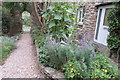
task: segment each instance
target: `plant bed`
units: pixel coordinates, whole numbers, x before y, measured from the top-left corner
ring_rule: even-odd
[[[58,71],[55,69],[50,67],[46,67],[39,62],[39,67],[43,69],[41,70],[40,71],[47,76],[45,77],[51,79],[60,80],[58,79],[66,80],[64,74],[62,72]],[[35,40],[35,44],[37,55],[38,56],[39,54],[39,49],[36,41]],[[38,60],[39,60],[39,56],[38,58],[37,56]]]
[[[16,48],[16,46],[13,40],[14,39],[12,39],[8,37],[4,37],[2,36],[0,40],[0,45],[1,43],[0,49],[1,53],[0,54],[0,65],[4,64],[4,62],[10,54],[9,54],[12,50]]]
[[[55,4],[53,3],[52,5],[48,6],[47,11],[43,11],[42,14],[42,18],[43,16],[46,21],[46,23],[43,27],[45,28],[37,28],[32,30],[32,34],[33,40],[37,40],[36,43],[36,45],[38,45],[37,53],[38,57],[38,59],[43,66],[44,64],[44,71],[47,72],[47,71],[51,73],[51,75],[48,73],[51,79],[52,77],[52,73],[56,73],[58,71],[62,72],[64,74],[64,78],[68,79],[69,80],[96,79],[104,79],[102,78],[109,79],[113,79],[118,78],[117,66],[114,66],[110,64],[110,59],[104,55],[105,54],[99,52],[95,52],[93,41],[88,39],[89,33],[84,33],[81,37],[80,35],[80,40],[76,39],[77,38],[74,33],[76,32],[76,26],[73,22],[77,19],[73,19],[74,11],[75,11],[73,7],[69,5],[60,3],[59,4],[55,3]],[[41,29],[45,29],[45,32],[42,33]],[[63,13],[65,15],[60,15]],[[85,35],[88,34],[88,36]],[[54,70],[55,68],[55,72]]]
[[[74,43],[75,44],[69,44],[69,43],[69,41],[64,42],[57,42],[53,39],[46,41],[43,46],[39,49],[37,49],[38,53],[37,53],[39,61],[45,66],[47,66],[47,69],[43,68],[51,73],[50,77],[52,75],[52,71],[49,71],[54,69],[61,72],[63,72],[64,76],[64,78],[68,79],[72,79],[76,80],[80,78],[81,79],[85,79],[92,78],[90,79],[97,78],[101,78],[99,79],[106,78],[118,78],[117,66],[112,66],[117,64],[112,64],[110,58],[109,58],[103,54],[99,52],[94,52],[94,47],[93,47],[91,42],[90,42],[85,39],[80,41],[83,44],[78,44],[78,45]],[[50,67],[54,68],[52,69],[48,67]],[[55,73],[56,75],[56,72]]]

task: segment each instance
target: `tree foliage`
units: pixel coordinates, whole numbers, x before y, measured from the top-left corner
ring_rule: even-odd
[[[46,21],[46,25],[45,23],[44,27],[47,31],[48,33],[52,35],[52,37],[56,38],[57,39],[58,35],[62,40],[66,35],[68,38],[69,34],[72,34],[75,28],[74,29],[74,25],[73,21],[75,21],[74,14],[75,16],[75,13],[74,6],[68,5],[64,3],[52,3],[47,9],[47,11],[43,11],[42,16],[43,17],[44,17]]]
[[[9,10],[3,7],[2,10],[2,32],[3,34],[7,34],[9,32],[10,26],[10,17],[11,15]]]
[[[16,11],[17,10],[21,11],[21,12],[26,10],[28,5],[28,3],[26,2],[4,2],[3,5],[5,7],[11,11]]]

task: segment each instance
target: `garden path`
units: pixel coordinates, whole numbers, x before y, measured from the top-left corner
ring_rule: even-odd
[[[39,68],[38,66],[37,55],[36,57],[35,47],[33,46],[31,37],[29,33],[26,33],[22,34],[22,35],[20,39],[17,43],[17,49],[13,50],[13,51],[6,61],[4,65],[2,67],[2,78],[42,78],[46,77],[39,71],[41,70],[37,68]]]

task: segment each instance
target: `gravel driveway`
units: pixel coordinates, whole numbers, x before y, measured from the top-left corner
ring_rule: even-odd
[[[42,78],[46,77],[39,71],[41,69],[38,69],[38,65],[35,49],[33,45],[32,46],[32,41],[31,37],[29,33],[26,33],[22,35],[20,39],[17,43],[17,49],[14,50],[11,54],[6,61],[4,65],[0,66],[0,78],[2,74],[2,78]]]

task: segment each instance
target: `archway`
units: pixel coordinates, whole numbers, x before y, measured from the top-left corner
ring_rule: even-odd
[[[32,22],[32,18],[30,13],[28,11],[24,11],[23,13],[22,11],[22,31],[25,32],[30,32],[31,27],[33,26]]]

